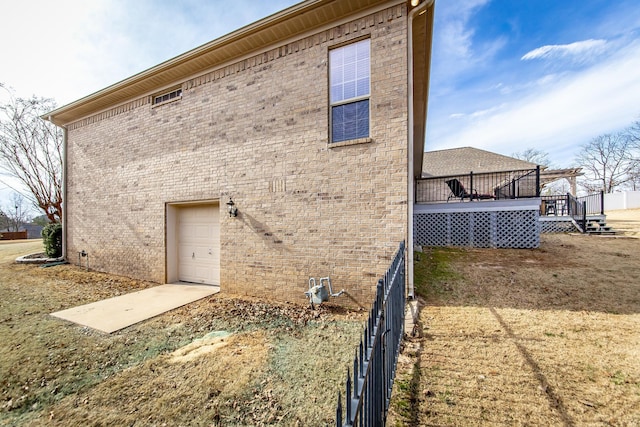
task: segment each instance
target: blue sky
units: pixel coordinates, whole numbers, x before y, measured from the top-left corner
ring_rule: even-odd
[[[640,2],[632,0],[436,0],[427,139],[426,150],[471,146],[509,155],[530,147],[548,152],[555,166],[570,166],[578,146],[601,134],[621,130],[640,117]],[[83,97],[209,41],[296,3],[292,1],[204,0],[22,0],[3,2],[0,8],[5,19],[0,27],[0,82],[13,87],[20,96],[38,95],[54,98],[62,105]]]
[[[436,2],[427,141],[427,150],[472,146],[508,155],[529,148],[537,148],[548,153],[553,165],[560,167],[570,166],[579,146],[602,134],[621,130],[640,118],[640,4],[635,0],[536,0],[462,0]]]

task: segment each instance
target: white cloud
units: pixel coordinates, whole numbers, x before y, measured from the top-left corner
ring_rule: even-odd
[[[578,146],[601,134],[621,129],[629,125],[637,118],[640,111],[640,41],[636,41],[608,58],[607,62],[595,65],[579,73],[566,74],[543,82],[546,86],[533,86],[526,97],[512,99],[506,104],[475,114],[458,115],[455,124],[449,123],[446,128],[433,132],[441,137],[427,141],[427,148],[431,150],[471,145],[507,154],[529,147],[534,147],[549,152],[551,158],[558,164],[569,165]]]
[[[94,1],[66,0],[57,2],[31,0],[23,2],[7,2],[3,6],[3,22],[0,28],[0,38],[3,42],[0,49],[3,60],[0,66],[0,81],[16,89],[19,95],[25,97],[35,94],[41,96],[54,97],[58,94],[51,90],[51,86],[60,84],[60,75],[67,76],[73,72],[72,68],[75,64],[74,51],[73,47],[82,27],[91,29],[94,22],[91,16],[100,16],[105,6],[104,1]],[[73,79],[55,90],[64,93],[73,92],[73,86],[82,83],[83,75],[78,79]]]
[[[446,4],[440,7],[436,6],[436,14],[441,16],[436,17],[436,31],[438,35],[434,40],[434,46],[432,62],[432,90],[445,91],[455,79],[454,75],[463,73],[492,55],[502,44],[503,40],[497,40],[495,45],[484,46],[480,49],[474,48],[473,41],[476,30],[468,25],[468,21],[478,9],[487,4],[491,0],[461,0],[453,6]]]
[[[527,53],[520,58],[523,60],[544,59],[548,59],[570,57],[583,57],[587,55],[594,56],[604,51],[606,47],[607,41],[599,39],[590,39],[563,45],[546,45],[533,50]]]
[[[0,82],[14,88],[19,96],[27,97],[33,94],[55,98],[61,105],[83,97],[268,15],[293,4],[296,0],[276,0],[252,5],[247,0],[231,2],[220,0],[201,1],[193,0],[169,1],[147,0],[130,1],[126,0],[23,0],[3,2],[2,10],[3,20],[0,30],[0,58]]]
[[[437,30],[440,37],[434,41],[443,46],[444,50],[447,54],[459,59],[467,58],[472,56],[471,45],[475,30],[468,26],[468,22],[471,17],[478,9],[487,4],[491,0],[464,0],[456,3],[456,7],[443,7],[442,9],[436,8],[436,13],[441,13],[442,15],[438,20],[441,26]]]

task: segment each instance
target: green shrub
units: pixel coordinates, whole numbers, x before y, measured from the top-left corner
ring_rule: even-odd
[[[43,228],[42,233],[43,240],[45,253],[48,257],[53,258],[59,258],[62,254],[62,225],[59,223],[50,223]]]

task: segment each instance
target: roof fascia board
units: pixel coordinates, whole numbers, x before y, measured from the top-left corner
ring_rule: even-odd
[[[419,64],[421,66],[420,70],[424,78],[423,86],[424,90],[422,94],[423,98],[418,101],[423,103],[422,107],[424,114],[420,117],[414,117],[414,127],[419,126],[421,138],[414,138],[414,146],[410,148],[414,150],[414,156],[413,160],[414,164],[414,178],[420,178],[422,174],[423,164],[423,158],[426,145],[426,131],[428,112],[428,102],[430,89],[431,63],[433,39],[433,29],[435,9],[435,0],[427,0],[418,6],[418,8],[424,8],[426,37],[425,44],[426,49],[425,52],[424,62]],[[408,37],[413,37],[413,34],[408,34]],[[413,55],[413,51],[408,54]],[[418,16],[422,16],[421,12]]]
[[[211,72],[265,53],[273,49],[278,46],[283,46],[314,35],[338,26],[343,25],[349,22],[360,19],[372,14],[377,13],[390,7],[396,6],[405,2],[404,0],[399,0],[394,2],[389,2],[361,11],[356,14],[348,16],[340,20],[329,23],[289,38],[266,45],[260,49],[249,52],[242,56],[221,63],[188,76],[180,81],[185,81],[200,77]],[[166,86],[169,87],[178,83],[178,80],[172,84]],[[149,94],[155,93],[155,91]]]
[[[143,80],[168,69],[192,59],[205,53],[222,47],[242,38],[253,34],[259,30],[264,29],[283,21],[287,17],[292,17],[297,15],[308,9],[312,9],[327,0],[308,0],[254,22],[206,43],[167,60],[106,87],[58,109],[47,115],[48,117],[61,110],[74,107],[77,104],[81,104],[89,100],[117,90],[124,86],[128,86],[138,81]]]
[[[110,95],[161,74],[176,66],[195,60],[207,53],[222,49],[242,39],[279,24],[295,18],[305,13],[312,12],[319,7],[331,4],[334,0],[307,0],[248,25],[166,61],[57,109],[42,116],[60,126],[68,124],[130,102],[134,99],[139,99],[176,84],[230,64],[240,61],[240,57],[233,58],[209,68],[205,71],[200,71],[188,77],[182,77],[146,93],[136,95],[98,110],[69,119],[60,119],[56,117],[90,103],[104,96]],[[372,1],[373,5],[351,14],[346,15],[340,19],[315,27],[304,33],[295,34],[286,39],[276,40],[255,50],[249,52],[241,58],[254,56],[261,52],[267,51],[274,46],[297,40],[324,30],[402,3],[402,0],[393,1]]]

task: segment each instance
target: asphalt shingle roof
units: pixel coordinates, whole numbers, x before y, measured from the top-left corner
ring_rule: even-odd
[[[424,153],[423,162],[423,177],[461,175],[471,173],[484,173],[531,169],[536,168],[537,164],[526,161],[471,147],[458,148],[433,151]]]

